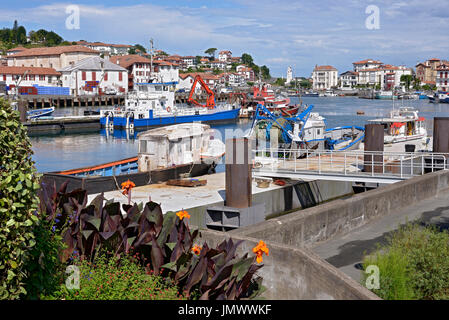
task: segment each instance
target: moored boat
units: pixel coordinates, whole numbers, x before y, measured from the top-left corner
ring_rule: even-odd
[[[201,122],[210,123],[236,121],[238,119],[240,108],[233,105],[226,104],[222,105],[215,105],[213,92],[209,90],[208,104],[204,106],[191,99],[192,94],[195,89],[195,82],[192,86],[192,90],[189,99],[197,104],[188,106],[175,105],[175,96],[176,82],[149,83],[140,83],[136,84],[136,91],[129,94],[125,101],[125,106],[107,110],[100,110],[100,122],[103,127],[114,128],[127,128],[139,130],[146,129],[150,127],[196,122]]]
[[[384,140],[385,144],[392,144],[420,140],[427,145],[428,143],[427,131],[425,127],[425,118],[418,115],[418,110],[416,110],[404,107],[391,111],[387,117],[383,118],[367,120],[368,122],[382,124],[384,128]]]
[[[44,181],[60,185],[67,181],[69,189],[83,188],[87,190],[89,194],[109,191],[119,189],[122,182],[129,180],[133,181],[137,186],[166,181],[172,179],[177,179],[182,175],[193,177],[215,172],[215,167],[220,161],[225,151],[224,143],[220,140],[213,138],[213,132],[209,125],[197,123],[187,123],[152,129],[138,134],[139,150],[137,156],[92,166],[56,172],[50,172],[43,175]]]

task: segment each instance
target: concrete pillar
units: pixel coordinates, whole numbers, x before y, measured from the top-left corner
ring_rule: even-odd
[[[24,100],[19,100],[18,103],[17,107],[20,114],[20,121],[22,122],[26,122],[27,120],[27,109],[28,109],[26,104]]]
[[[365,152],[364,159],[364,172],[373,172],[382,173],[383,169],[382,162],[383,164],[383,154],[375,155],[368,151],[373,151],[384,152],[384,128],[382,124],[366,124],[365,127],[365,131],[364,150],[369,152]],[[375,163],[373,167],[372,166],[373,163]]]
[[[226,156],[225,172],[226,198],[225,205],[229,207],[240,208],[249,208],[252,204],[252,145],[247,138],[233,138],[226,140]]]
[[[434,117],[433,140],[433,152],[442,153],[449,153],[449,117]]]

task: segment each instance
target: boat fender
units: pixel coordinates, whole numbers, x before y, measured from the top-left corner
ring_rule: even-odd
[[[134,129],[134,124],[132,121],[129,125],[129,129],[132,130]]]

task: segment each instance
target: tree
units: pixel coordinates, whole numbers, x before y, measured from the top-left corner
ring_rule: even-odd
[[[250,67],[252,67],[254,64],[252,56],[246,53],[243,53],[241,57],[242,63]]]
[[[275,82],[274,83],[275,85],[280,86],[284,86],[286,81],[286,79],[282,78],[277,78]]]
[[[147,52],[145,48],[141,45],[140,44],[136,44],[135,43],[134,48],[138,49],[142,52],[145,53]]]
[[[195,59],[197,65],[201,64],[201,61],[202,57],[200,56],[196,56]]]
[[[17,30],[17,43],[20,44],[26,44],[27,42],[27,35],[26,30],[23,26],[19,26]]]
[[[310,89],[312,87],[312,83],[308,80],[306,79],[304,79],[300,81],[300,86],[301,88]]]
[[[39,188],[38,176],[31,157],[32,151],[25,127],[20,122],[18,112],[14,111],[6,100],[0,99],[0,148],[0,281],[0,299],[17,299],[26,292],[24,285],[27,273],[25,267],[30,258],[29,250],[33,248],[36,242],[33,230],[38,223],[37,213],[39,200],[36,193]]]
[[[45,40],[47,46],[55,46],[61,44],[63,40],[63,38],[59,36],[59,35],[52,31],[51,32],[47,32],[46,38],[46,42]]]
[[[132,47],[128,49],[128,54],[132,55],[135,54],[136,54],[136,49],[133,47]]]
[[[264,65],[260,68],[261,75],[262,73],[262,78],[265,79],[269,79],[271,78],[269,68]]]
[[[410,89],[410,84],[411,84],[413,80],[413,76],[411,75],[407,75],[403,74],[402,76],[401,74],[400,81],[405,85],[408,91],[409,87]]]
[[[215,59],[215,53],[217,49],[218,48],[211,48],[207,49],[204,53],[208,54],[209,56],[210,54],[210,57]]]

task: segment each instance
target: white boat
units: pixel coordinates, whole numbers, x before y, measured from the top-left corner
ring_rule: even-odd
[[[387,117],[383,118],[368,120],[368,122],[382,124],[384,127],[384,140],[385,144],[391,144],[421,140],[423,143],[428,144],[427,131],[425,127],[425,118],[418,115],[418,110],[403,107],[392,111],[391,111]]]
[[[182,165],[213,161],[218,162],[225,152],[225,145],[220,139],[213,139],[213,131],[209,125],[197,123],[186,123],[157,128],[143,132],[138,135],[139,144],[138,159],[138,171],[142,172]]]
[[[334,97],[338,95],[331,90],[326,90],[324,94],[325,97]]]

